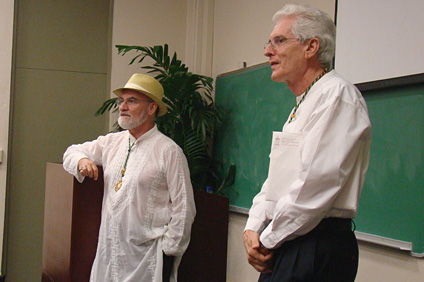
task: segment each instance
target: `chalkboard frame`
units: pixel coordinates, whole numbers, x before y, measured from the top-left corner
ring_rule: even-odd
[[[355,84],[356,87],[362,92],[364,92],[374,90],[380,90],[388,88],[403,86],[408,86],[413,85],[420,84],[424,83],[424,73],[420,74],[418,74],[399,77],[387,79],[368,82]]]

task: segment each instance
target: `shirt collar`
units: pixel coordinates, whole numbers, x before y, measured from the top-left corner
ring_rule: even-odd
[[[321,84],[324,84],[328,77],[333,76],[334,72],[335,72],[334,69],[330,71],[323,75],[324,76],[320,79],[311,87],[310,92],[313,92],[313,90],[319,87],[320,87]],[[297,96],[296,97],[296,103],[299,103],[302,98],[305,94],[305,92],[304,91],[301,95]]]
[[[143,134],[136,140],[135,137],[130,134],[128,130],[127,132],[128,134],[131,142],[140,142],[144,140],[146,140],[150,138],[158,132],[157,125],[155,124],[151,129]]]

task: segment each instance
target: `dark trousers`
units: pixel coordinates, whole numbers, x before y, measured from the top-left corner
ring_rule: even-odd
[[[356,238],[352,229],[352,221],[348,219],[329,218],[323,220],[317,227],[310,232],[291,241],[286,242],[274,252],[274,262],[272,274],[261,274],[258,282],[350,282],[355,280],[358,266],[358,246]]]
[[[162,278],[163,282],[169,282],[173,267],[174,257],[175,256],[168,256],[163,253],[163,271],[162,275],[163,279]]]

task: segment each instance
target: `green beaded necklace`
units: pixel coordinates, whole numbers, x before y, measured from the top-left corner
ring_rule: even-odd
[[[134,142],[131,146],[130,141],[130,137],[128,143],[129,144],[128,148],[128,152],[125,160],[124,165],[121,171],[121,178],[118,182],[115,187],[115,191],[117,192],[122,186],[122,181],[125,174],[127,164],[131,150],[135,144],[137,142]]]
[[[293,122],[292,121],[296,116],[296,112],[300,105],[302,103],[309,91],[316,82],[325,75],[328,71],[329,70],[325,69],[324,70],[311,84],[307,89],[305,92],[305,93],[299,102],[300,103],[297,103],[290,117],[289,123]]]

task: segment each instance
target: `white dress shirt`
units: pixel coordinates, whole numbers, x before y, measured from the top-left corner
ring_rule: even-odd
[[[82,158],[87,158],[102,166],[104,171],[104,193],[101,222],[98,245],[95,260],[93,264],[90,281],[101,282],[109,281],[124,282],[134,281],[141,282],[161,282],[163,257],[162,252],[171,256],[175,256],[174,269],[171,281],[176,281],[177,275],[176,271],[181,258],[189,243],[191,227],[195,214],[195,208],[193,194],[187,162],[181,148],[169,138],[160,132],[156,126],[136,140],[128,131],[113,133],[100,137],[94,141],[70,146],[65,153],[63,159],[64,168],[81,182],[85,179],[78,171],[78,161]],[[127,156],[129,139],[131,144],[135,143],[130,153],[122,186],[119,191],[114,190],[116,184],[121,178],[121,171]]]
[[[253,200],[245,230],[252,230],[260,234],[260,241],[265,247],[270,249],[279,247],[285,242],[307,233],[317,226],[322,219],[328,217],[355,218],[360,194],[362,189],[368,167],[371,138],[371,127],[366,104],[362,96],[355,86],[341,77],[333,70],[325,75],[315,83],[297,110],[295,119],[290,124],[288,119],[283,128],[283,132],[303,134],[303,140],[300,146],[300,171],[296,179],[290,187],[288,194],[274,201],[266,200],[266,192],[268,188],[268,178],[264,183],[260,192]],[[301,99],[302,95],[296,98],[298,103]]]

